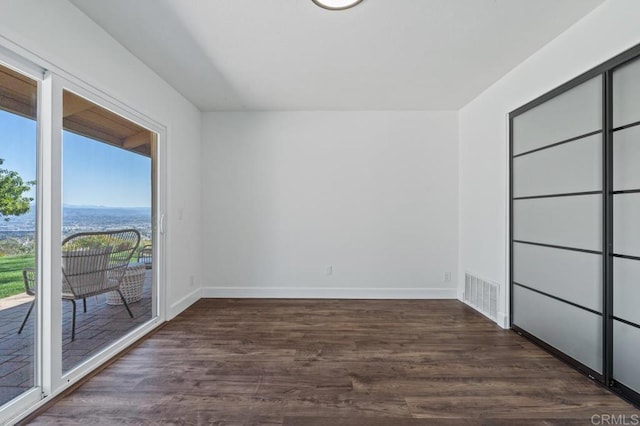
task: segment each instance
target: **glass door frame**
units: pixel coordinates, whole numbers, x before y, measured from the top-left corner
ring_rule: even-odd
[[[167,130],[165,126],[121,102],[97,88],[5,39],[0,36],[0,62],[38,81],[38,101],[37,132],[38,136],[37,165],[37,221],[38,245],[37,254],[38,298],[35,309],[37,314],[36,371],[35,387],[0,407],[0,423],[18,421],[41,407],[75,383],[160,325],[166,320],[167,311],[166,264],[166,235],[164,223],[167,191]],[[152,154],[152,182],[153,282],[155,298],[152,310],[152,319],[111,344],[89,359],[63,375],[62,364],[61,254],[62,230],[62,172],[63,90],[68,90],[155,133],[155,159]]]

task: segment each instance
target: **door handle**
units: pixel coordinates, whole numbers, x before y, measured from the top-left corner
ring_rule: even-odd
[[[159,221],[160,234],[165,234],[165,232],[166,232],[164,223],[165,219],[165,215],[163,212],[160,216]]]

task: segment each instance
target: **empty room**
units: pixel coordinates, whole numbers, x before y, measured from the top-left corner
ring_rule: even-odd
[[[635,0],[0,0],[0,424],[362,425],[640,425],[640,7]]]

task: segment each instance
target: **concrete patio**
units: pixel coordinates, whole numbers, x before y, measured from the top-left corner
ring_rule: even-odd
[[[123,305],[115,306],[106,304],[106,295],[87,298],[87,312],[83,312],[82,301],[77,301],[76,333],[75,340],[71,342],[72,318],[72,303],[67,301],[62,301],[63,317],[62,338],[63,374],[92,356],[111,343],[125,335],[132,330],[151,319],[152,311],[151,283],[152,271],[147,269],[144,283],[142,300],[129,305],[134,317],[130,318]],[[29,308],[32,298],[23,293],[23,295],[13,296],[11,301],[4,299],[0,300],[0,405],[4,404],[32,387],[34,378],[34,326],[35,312],[32,313],[22,333],[18,334],[20,326]]]

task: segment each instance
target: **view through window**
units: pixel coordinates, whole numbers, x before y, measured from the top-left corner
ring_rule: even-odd
[[[36,265],[37,240],[36,231],[36,219],[37,109],[37,82],[0,64],[0,406],[35,386],[35,320],[38,312],[34,308],[37,295],[34,290],[33,272]],[[30,313],[30,321],[23,323]]]
[[[10,64],[0,66],[0,411],[8,413],[39,400],[48,387],[55,390],[64,380],[76,380],[124,345],[136,330],[143,334],[158,317],[158,284],[161,279],[154,225],[158,203],[156,192],[158,134],[123,116],[139,117],[77,84],[54,74],[44,75],[44,69],[23,64],[24,69]],[[40,89],[48,101],[39,105]],[[50,121],[61,112],[62,122]],[[57,105],[62,96],[62,112]],[[60,177],[58,188],[52,186]]]
[[[152,283],[153,236],[152,231],[152,156],[156,134],[66,90],[63,97],[63,199],[62,248],[63,282],[61,299],[63,303],[62,330],[62,358],[63,374],[153,317],[154,295]]]

